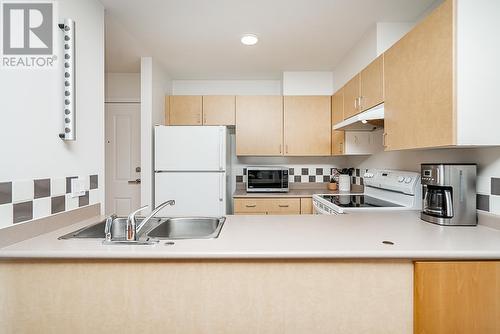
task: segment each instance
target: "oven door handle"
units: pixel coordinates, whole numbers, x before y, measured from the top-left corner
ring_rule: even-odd
[[[323,209],[322,209],[318,206],[316,201],[313,200],[313,205],[314,211],[316,214],[333,215],[337,215],[337,214],[333,209],[332,212],[328,212]]]

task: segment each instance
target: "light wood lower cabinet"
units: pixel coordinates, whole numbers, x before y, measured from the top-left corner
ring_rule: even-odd
[[[312,198],[301,198],[300,201],[300,213],[303,214],[313,214],[313,209]]]
[[[283,154],[283,100],[282,96],[236,96],[236,154],[240,156],[278,156]]]
[[[234,213],[243,215],[250,214],[259,214],[266,215],[283,214],[290,215],[307,214],[312,213],[312,198],[289,198],[267,197],[265,198],[234,198]]]
[[[489,334],[500,333],[500,261],[471,262],[416,262],[414,270],[414,333],[422,334],[461,333],[474,333]]]
[[[331,96],[284,96],[284,135],[285,155],[290,156],[327,156],[331,155]]]

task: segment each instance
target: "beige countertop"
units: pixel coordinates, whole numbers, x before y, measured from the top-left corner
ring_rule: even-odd
[[[323,188],[321,189],[292,189],[288,192],[284,193],[249,193],[245,191],[247,190],[241,189],[236,189],[233,194],[233,198],[263,198],[290,197],[294,198],[299,197],[311,197],[315,194],[339,194],[338,190],[333,191]]]
[[[340,215],[252,216],[228,216],[219,238],[202,240],[175,240],[173,245],[168,246],[164,240],[154,246],[122,245],[103,245],[101,239],[85,239],[57,240],[58,237],[99,220],[103,217],[90,219],[1,248],[0,259],[38,258],[163,259],[205,259],[310,258],[357,259],[500,259],[500,231],[481,225],[474,227],[442,227],[421,221],[417,211],[393,211],[391,212],[363,212]],[[382,241],[391,241],[395,245],[387,245]]]
[[[249,192],[251,193],[246,192],[246,188],[240,185],[233,194],[233,198],[264,198],[268,197],[272,198],[281,197],[311,197],[315,194],[339,194],[339,190],[328,190],[326,183],[319,183],[315,184],[292,185],[289,192],[283,193],[265,193],[259,192],[255,193]],[[363,193],[363,187],[361,186],[353,185],[351,191],[348,193]]]

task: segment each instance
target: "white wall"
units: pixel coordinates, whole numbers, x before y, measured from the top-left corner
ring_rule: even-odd
[[[382,54],[415,26],[415,22],[378,22],[377,25],[377,56]]]
[[[132,103],[140,102],[140,89],[141,79],[139,73],[106,73],[105,88],[105,102],[134,102]]]
[[[76,142],[64,142],[57,136],[62,130],[63,115],[62,98],[62,69],[60,61],[57,70],[36,70],[30,69],[0,70],[0,135],[1,139],[0,152],[1,159],[0,174],[0,182],[26,179],[77,176],[87,177],[91,174],[97,174],[99,178],[99,192],[102,197],[104,186],[104,8],[98,0],[60,0],[58,4],[59,18],[55,18],[56,22],[63,18],[75,19],[78,39],[76,43],[76,108],[77,138]],[[57,59],[62,59],[60,49]]]
[[[499,129],[500,117],[500,101],[498,97],[500,85],[500,46],[498,42],[500,27],[499,15],[500,11],[500,1],[488,0],[478,0],[474,1],[460,0],[457,4],[457,15],[456,36],[457,42],[456,71],[457,140],[459,144],[472,145],[500,145],[500,133]]]
[[[285,71],[283,74],[283,95],[332,95],[333,91],[333,73],[328,71]]]
[[[281,80],[173,80],[172,85],[172,94],[175,95],[281,95],[282,93]]]
[[[337,91],[340,88],[355,75],[377,57],[377,26],[373,25],[354,46],[342,59],[334,69],[333,72],[333,92]]]
[[[153,131],[154,125],[164,124],[164,107],[165,95],[172,94],[172,82],[168,75],[161,66],[152,57],[142,57],[141,60],[141,205],[149,205],[151,209],[153,205],[153,182],[154,184],[153,157],[154,148]]]
[[[407,33],[415,24],[415,22],[379,22],[372,26],[346,55],[342,59],[333,71],[333,93],[339,89],[353,77]]]

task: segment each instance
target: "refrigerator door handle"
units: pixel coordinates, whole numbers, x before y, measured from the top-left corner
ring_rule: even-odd
[[[219,170],[223,171],[224,149],[224,136],[223,127],[219,127]]]
[[[223,202],[223,190],[224,186],[223,184],[224,178],[224,174],[222,173],[220,173],[219,178],[219,201],[222,202]]]

